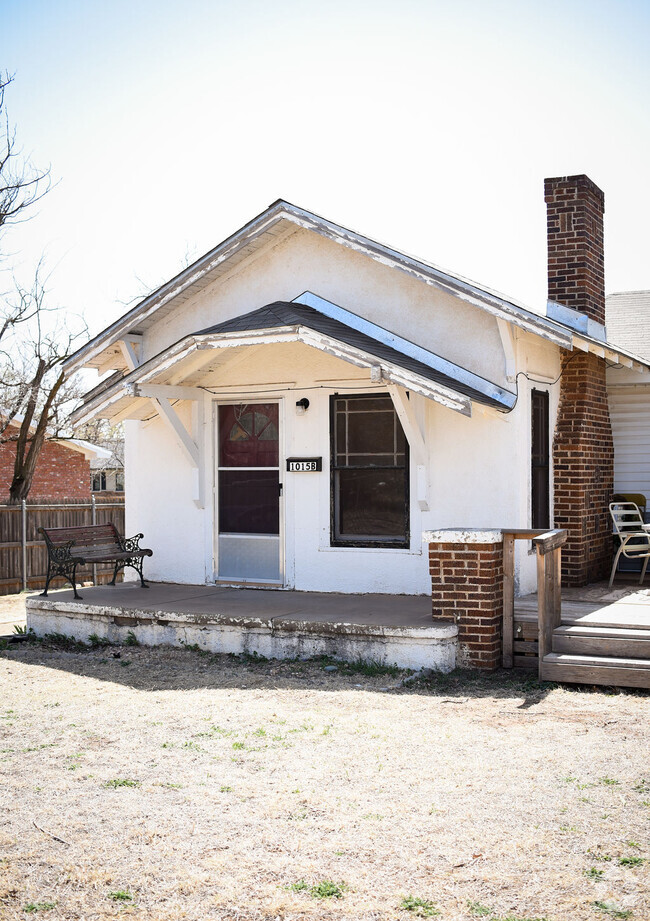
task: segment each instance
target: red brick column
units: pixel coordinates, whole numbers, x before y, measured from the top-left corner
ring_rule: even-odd
[[[501,530],[469,530],[448,529],[439,531],[425,532],[424,539],[429,545],[429,562],[432,585],[432,619],[457,623],[459,634],[458,665],[493,670],[501,665],[503,598],[503,542]]]
[[[568,529],[568,539],[562,554],[562,582],[569,586],[581,586],[607,577],[611,568],[612,552],[611,524],[608,507],[614,489],[614,447],[607,400],[605,360],[591,354],[563,351],[560,399],[553,446],[555,527]]]
[[[562,554],[562,581],[569,586],[580,586],[607,576],[611,564],[612,542],[608,507],[613,491],[614,469],[614,448],[607,400],[605,360],[592,354],[562,350],[561,359],[560,398],[553,447],[555,527],[568,529],[568,539]],[[599,325],[605,324],[605,296],[603,234],[604,194],[585,174],[545,179],[545,200],[547,207],[548,260],[548,299],[580,312]]]

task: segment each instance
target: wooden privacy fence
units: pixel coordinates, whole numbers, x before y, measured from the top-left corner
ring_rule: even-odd
[[[120,533],[124,535],[124,500],[112,498],[104,501],[93,496],[88,500],[24,501],[17,505],[0,504],[0,595],[14,593],[29,589],[44,589],[47,569],[47,553],[44,542],[38,533],[38,527],[52,528],[80,526],[113,522]],[[94,582],[107,582],[112,578],[113,568],[112,564],[101,564],[81,572],[81,580],[92,577]],[[63,584],[63,580],[53,580],[53,585]]]

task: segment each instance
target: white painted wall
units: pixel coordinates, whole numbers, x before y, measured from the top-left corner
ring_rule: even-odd
[[[251,353],[251,359],[206,375],[205,382],[216,394],[205,394],[203,432],[200,438],[188,402],[176,405],[187,428],[201,442],[201,462],[205,475],[204,508],[196,507],[192,468],[171,432],[155,415],[149,422],[126,424],[127,531],[144,531],[146,544],[155,550],[145,569],[151,580],[202,583],[214,577],[214,439],[213,404],[218,398],[251,402],[280,398],[284,403],[283,456],[323,456],[323,472],[315,474],[282,473],[286,585],[299,590],[423,594],[430,590],[427,548],[422,546],[421,532],[447,527],[530,527],[530,388],[549,389],[551,396],[551,428],[555,423],[558,390],[559,350],[529,333],[518,332],[515,337],[517,370],[538,380],[518,376],[519,403],[510,414],[476,411],[470,419],[415,395],[412,404],[422,424],[428,453],[429,511],[419,511],[412,455],[410,549],[331,548],[330,543],[329,398],[332,393],[373,389],[366,372],[300,344],[266,346]],[[185,303],[145,334],[145,355],[151,356],[185,335],[277,300],[290,299],[307,289],[364,316],[512,390],[516,386],[505,379],[505,358],[495,319],[414,279],[302,230]],[[520,594],[535,590],[535,561],[526,542],[517,545],[517,583]],[[306,415],[296,416],[295,401],[307,395],[311,405]],[[273,391],[276,381],[290,382]]]
[[[500,385],[505,385],[503,353],[495,319],[482,310],[407,275],[308,231],[298,230],[284,242],[237,267],[232,274],[221,278],[154,325],[145,333],[144,350],[146,358],[152,357],[184,336],[280,300],[292,300],[307,289],[427,348]]]

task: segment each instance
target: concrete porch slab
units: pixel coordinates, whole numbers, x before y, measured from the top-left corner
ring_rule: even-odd
[[[195,645],[212,652],[255,653],[272,658],[307,658],[325,654],[350,661],[361,659],[413,669],[430,668],[446,672],[455,667],[457,627],[449,623],[433,623],[429,596],[351,595],[231,588],[227,587],[152,583],[148,590],[135,583],[83,588],[81,600],[75,600],[71,590],[52,592],[46,599],[34,594],[27,599],[27,623],[37,634],[62,633],[87,642],[92,634],[122,643],[131,630],[142,644]]]

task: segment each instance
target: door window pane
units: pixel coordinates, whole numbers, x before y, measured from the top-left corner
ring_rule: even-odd
[[[249,405],[245,404],[219,406],[219,466],[224,467],[278,467],[278,403]]]

